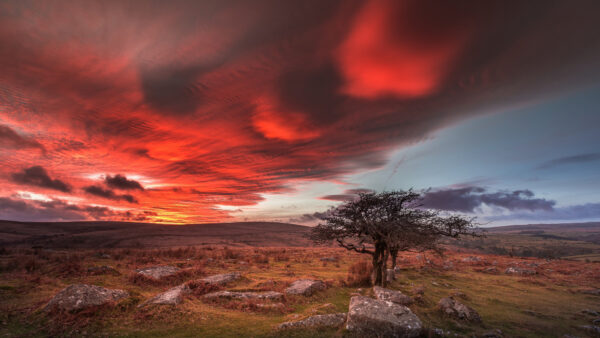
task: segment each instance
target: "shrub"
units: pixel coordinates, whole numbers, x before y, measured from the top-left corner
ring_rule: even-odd
[[[346,285],[353,287],[362,287],[371,285],[371,278],[373,271],[373,267],[371,263],[363,260],[356,263],[350,266],[346,280]]]

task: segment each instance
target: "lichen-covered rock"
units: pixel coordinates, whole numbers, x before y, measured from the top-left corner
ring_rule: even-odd
[[[342,326],[346,320],[347,313],[337,313],[335,314],[331,314],[317,315],[309,317],[303,320],[297,321],[285,322],[279,325],[278,329],[282,330],[286,329],[307,328],[328,327],[337,328]]]
[[[217,285],[221,286],[229,283],[241,278],[241,274],[237,272],[232,272],[234,273],[219,274],[206,277],[199,280],[208,284]]]
[[[283,294],[279,292],[272,291],[262,292],[246,292],[224,291],[218,291],[203,295],[203,299],[247,299],[264,300],[279,301],[283,299]]]
[[[423,325],[419,319],[408,307],[390,302],[383,301],[361,296],[351,297],[346,327],[352,334],[362,337],[415,337],[419,336]]]
[[[44,310],[48,311],[56,309],[67,311],[75,311],[84,309],[89,307],[102,305],[128,297],[129,295],[127,291],[116,289],[109,289],[94,285],[80,284],[73,284],[58,292],[49,302],[45,307]]]
[[[452,297],[447,297],[441,299],[438,304],[439,310],[444,314],[448,316],[463,320],[475,322],[481,322],[481,318],[475,310],[468,306],[459,302]]]
[[[139,307],[150,305],[176,305],[180,304],[183,300],[183,295],[190,292],[190,288],[185,284],[181,284],[155,296],[147,301],[139,305]]]
[[[408,305],[413,303],[413,299],[409,296],[405,295],[400,291],[383,288],[378,286],[374,286],[373,289],[375,296],[378,300],[386,301],[390,301],[394,303],[404,305]]]
[[[171,276],[179,272],[180,270],[179,268],[172,266],[152,266],[154,267],[149,267],[135,270],[137,274],[150,278],[158,280],[165,277]]]
[[[289,287],[285,289],[285,293],[289,295],[301,295],[310,296],[315,292],[326,288],[325,282],[319,280],[301,279],[303,280],[298,280],[292,283]]]
[[[528,269],[524,269],[517,267],[509,267],[505,270],[505,274],[527,275],[532,275],[536,274],[536,271],[534,270]]]

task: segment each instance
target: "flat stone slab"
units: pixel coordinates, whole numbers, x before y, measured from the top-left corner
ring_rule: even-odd
[[[438,304],[438,308],[439,308],[441,312],[448,316],[463,320],[475,322],[481,322],[481,318],[475,310],[468,306],[459,302],[452,297],[447,297],[441,299]]]
[[[138,307],[142,307],[148,305],[177,305],[183,302],[183,295],[190,292],[189,287],[185,284],[181,284],[155,296],[154,297],[139,305]]]
[[[346,320],[347,316],[347,313],[338,313],[334,314],[316,315],[299,321],[295,321],[285,322],[279,325],[277,329],[284,330],[289,329],[306,328],[327,327],[338,328],[342,326]]]
[[[279,292],[272,291],[262,292],[246,292],[224,291],[219,291],[210,293],[201,296],[205,299],[247,299],[264,300],[279,301],[283,299],[283,294]]]
[[[231,282],[241,278],[241,274],[237,272],[232,273],[220,274],[209,276],[198,280],[208,284],[217,285],[224,285]]]
[[[406,305],[412,304],[414,302],[411,297],[403,294],[402,292],[385,288],[378,286],[374,286],[373,289],[376,299],[384,301],[389,301],[397,304]]]
[[[181,269],[171,266],[155,266],[153,267],[149,267],[136,270],[137,274],[143,275],[143,276],[155,279],[160,279],[166,277],[171,276],[179,272]]]
[[[49,311],[55,309],[70,311],[75,311],[84,309],[89,307],[103,305],[130,296],[127,291],[116,289],[109,289],[94,285],[80,284],[73,284],[63,289],[54,296],[44,308],[44,310]]]
[[[292,283],[289,287],[285,289],[285,293],[289,295],[301,295],[310,296],[315,292],[326,288],[325,282],[318,280],[303,279],[301,280],[297,280]]]
[[[346,326],[346,329],[357,336],[362,337],[417,337],[421,334],[422,324],[418,317],[407,307],[387,301],[383,301],[361,296],[353,296],[350,301],[349,309]]]

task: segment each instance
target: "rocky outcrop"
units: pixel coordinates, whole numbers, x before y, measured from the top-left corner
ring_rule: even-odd
[[[145,277],[146,277],[158,280],[162,278],[168,277],[174,275],[180,271],[180,269],[176,267],[170,266],[152,266],[154,267],[149,267],[141,269],[136,269],[136,273]]]
[[[262,292],[246,292],[224,291],[218,291],[203,295],[202,297],[207,300],[222,299],[247,299],[262,300],[279,301],[283,299],[283,294],[279,292],[272,291]]]
[[[481,322],[481,318],[475,310],[468,306],[459,302],[452,297],[447,297],[441,299],[438,304],[439,310],[445,315],[462,320],[470,321],[475,322]]]
[[[222,286],[241,278],[241,274],[237,272],[232,272],[234,273],[230,273],[214,275],[199,279],[199,281],[209,284],[214,285]]]
[[[346,320],[347,313],[338,313],[334,314],[316,315],[307,318],[303,320],[297,321],[286,322],[279,325],[278,329],[282,330],[286,329],[307,328],[327,327],[338,328],[342,326]]]
[[[180,284],[182,285],[177,286],[157,295],[145,302],[138,306],[141,307],[148,305],[176,305],[180,304],[183,300],[183,295],[190,292],[190,288],[185,284]]]
[[[352,334],[362,337],[418,337],[422,328],[422,324],[419,319],[408,307],[390,302],[383,301],[361,296],[353,296],[350,301],[346,327]]]
[[[116,289],[109,289],[94,285],[80,284],[75,284],[67,287],[56,294],[43,309],[47,311],[56,309],[66,311],[78,311],[89,307],[102,305],[128,297],[129,295],[127,291]]]
[[[375,297],[379,300],[385,301],[389,301],[394,303],[404,305],[408,305],[413,303],[413,299],[409,296],[405,295],[400,291],[393,290],[377,286],[373,286],[373,290]]]
[[[319,280],[301,279],[303,280],[298,280],[292,283],[289,287],[285,289],[285,293],[289,295],[300,295],[309,296],[318,291],[326,288],[325,282]]]
[[[535,270],[519,268],[520,267],[509,267],[505,270],[505,274],[524,275],[532,275],[536,274],[536,271]]]

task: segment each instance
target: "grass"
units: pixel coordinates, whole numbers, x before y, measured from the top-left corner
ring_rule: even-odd
[[[53,251],[9,250],[0,256],[0,335],[20,337],[54,336],[191,337],[325,337],[346,335],[344,330],[298,330],[279,332],[274,329],[279,323],[324,313],[346,312],[352,293],[373,294],[369,287],[350,286],[349,270],[359,275],[357,266],[368,257],[333,248],[228,248],[212,246],[154,250],[134,249],[116,249],[105,251]],[[590,324],[592,318],[580,312],[585,309],[599,310],[600,297],[581,293],[580,289],[600,287],[600,264],[594,262],[524,258],[480,254],[484,262],[462,262],[461,258],[475,254],[451,252],[444,258],[426,254],[432,265],[426,264],[423,258],[408,253],[398,259],[402,270],[390,287],[411,295],[414,288],[422,287],[426,290],[421,300],[410,306],[428,328],[439,328],[469,336],[499,329],[508,337],[561,337],[565,334],[586,336],[577,326]],[[230,290],[282,290],[294,280],[302,278],[319,278],[330,286],[310,297],[285,297],[285,311],[254,311],[243,304],[205,303],[198,295],[189,295],[179,307],[153,307],[137,308],[138,304],[188,278],[193,279],[207,275],[238,270],[245,277],[224,288]],[[95,311],[59,316],[45,314],[39,310],[56,292],[73,283],[84,283],[128,290],[132,296],[114,306],[103,307]],[[436,307],[438,300],[458,292],[463,293],[465,298],[456,298],[479,311],[483,324],[465,323],[441,316]],[[147,283],[131,277],[133,270],[143,267],[169,264],[189,271],[163,283]],[[515,276],[502,274],[507,266],[519,266],[538,270],[535,276]],[[91,275],[87,273],[87,267],[109,265],[121,274]],[[494,274],[480,272],[483,268],[495,265],[500,273]],[[338,262],[322,262],[319,257],[339,257]],[[450,260],[454,267],[449,270],[442,268]],[[102,254],[108,254],[111,258],[103,258]]]

